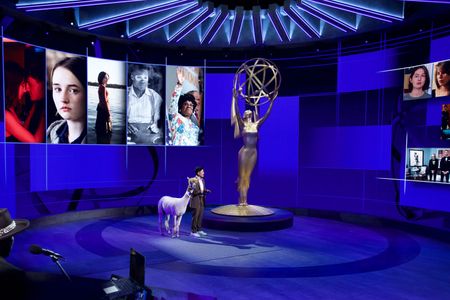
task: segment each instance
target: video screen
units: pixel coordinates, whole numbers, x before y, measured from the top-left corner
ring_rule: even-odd
[[[432,97],[431,90],[431,76],[433,73],[433,64],[430,63],[409,68],[405,69],[404,76],[404,89],[403,100],[415,100],[428,99]]]
[[[144,64],[128,63],[128,95],[127,118],[127,144],[156,145],[164,145],[165,120],[164,113],[165,104],[163,93],[165,86],[165,67],[156,65]]]
[[[124,62],[94,58],[88,57],[88,125],[87,140],[89,144],[125,144],[126,136],[126,65]]]
[[[204,145],[204,69],[200,67],[186,66],[172,66],[111,60],[47,49],[3,37],[4,51],[4,59],[3,63],[5,88],[4,94],[5,142],[63,144],[90,144],[194,146]]]
[[[450,96],[450,60],[449,60],[425,64],[412,67],[406,68],[404,72],[403,95],[403,100],[418,100]]]
[[[5,137],[6,142],[31,143],[45,143],[45,50],[46,49],[4,38],[4,77],[5,95],[4,99]]]
[[[448,104],[442,104],[441,115],[441,128],[440,126],[441,132],[441,139],[444,140],[450,140],[450,103],[446,103]]]
[[[450,59],[445,61],[438,62],[434,64],[433,85],[433,94],[432,92],[433,97],[444,97],[450,95]]]
[[[406,164],[406,168],[405,172],[407,180],[426,181],[449,183],[450,161],[450,147],[448,148],[409,148],[407,152]]]
[[[86,57],[47,49],[46,53],[48,90],[47,97],[47,143],[56,144],[87,144],[87,73],[86,66],[87,62]]]
[[[183,146],[195,146],[203,144],[204,128],[204,78],[203,69],[199,67],[175,66],[167,66],[167,79],[166,96],[167,102],[166,104],[167,118],[166,145]]]

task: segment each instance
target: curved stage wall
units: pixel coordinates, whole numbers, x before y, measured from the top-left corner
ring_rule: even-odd
[[[450,58],[450,51],[446,46],[450,38],[449,34],[430,39],[430,33],[425,32],[422,36],[400,42],[382,38],[363,46],[311,52],[299,52],[297,57],[271,57],[282,71],[282,89],[271,114],[261,131],[258,164],[253,173],[249,197],[250,204],[297,209],[320,209],[376,215],[395,219],[415,221],[448,230],[450,205],[440,202],[449,191],[449,185],[431,185],[393,180],[404,178],[406,144],[405,113],[402,109],[403,67]],[[200,147],[65,145],[2,144],[0,148],[2,171],[0,177],[2,206],[7,206],[15,217],[35,218],[64,212],[127,206],[154,206],[162,195],[180,196],[184,193],[186,176],[192,176],[197,165],[205,166],[208,188],[214,192],[207,198],[207,204],[218,205],[237,203],[238,196],[235,184],[237,173],[237,154],[242,144],[241,140],[234,139],[229,117],[234,72],[245,59],[229,60],[225,58],[217,59],[217,53],[205,53],[203,59],[191,58],[187,49],[184,56],[174,50],[166,60],[167,64],[205,65],[205,143]],[[111,54],[111,41],[78,50],[79,54],[122,60],[161,63],[162,57],[153,57],[151,52],[127,48],[134,55]],[[54,48],[55,40],[42,37],[27,38],[11,29],[5,28],[4,36],[44,47]],[[71,37],[59,34],[62,51],[68,51]],[[402,202],[409,199],[420,209],[401,207]],[[436,141],[435,147],[450,147],[448,141]],[[428,218],[428,212],[439,215],[437,219]],[[425,113],[416,112],[421,119]],[[440,102],[450,101],[448,97]]]

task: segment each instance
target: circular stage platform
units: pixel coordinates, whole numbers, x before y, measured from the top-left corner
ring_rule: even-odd
[[[285,210],[271,208],[273,214],[265,216],[252,216],[248,217],[244,216],[234,216],[220,215],[212,212],[211,209],[206,209],[203,218],[203,226],[207,228],[219,230],[255,232],[279,230],[289,228],[293,226],[293,213]]]

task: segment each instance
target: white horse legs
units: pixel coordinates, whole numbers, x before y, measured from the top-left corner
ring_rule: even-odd
[[[165,219],[164,223],[166,232],[169,234],[171,233],[170,226],[169,228],[170,215],[166,215],[165,218]]]
[[[172,237],[179,237],[179,230],[181,222],[182,216],[182,215],[178,216],[174,216],[173,225],[173,232]]]
[[[182,214],[181,216],[173,216],[173,225],[171,230],[170,225],[170,220],[171,216],[170,214],[164,215],[159,214],[159,225],[160,235],[164,235],[163,231],[162,222],[163,216],[164,218],[164,223],[165,231],[169,234],[173,233],[172,234],[172,238],[179,237],[179,231],[182,218]]]

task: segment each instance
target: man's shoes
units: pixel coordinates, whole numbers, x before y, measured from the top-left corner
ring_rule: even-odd
[[[206,236],[207,234],[207,233],[201,230],[197,232],[200,236]]]
[[[197,232],[193,233],[195,232],[191,232],[190,235],[194,237],[200,238],[201,237],[199,233]]]

